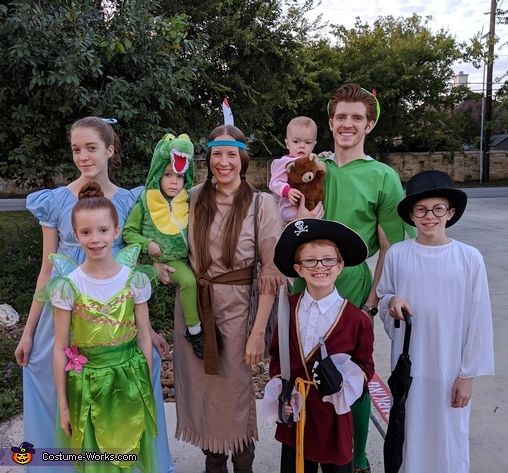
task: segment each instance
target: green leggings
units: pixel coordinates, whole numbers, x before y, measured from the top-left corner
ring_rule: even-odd
[[[371,405],[370,397],[367,391],[363,396],[363,397],[356,401],[351,407],[353,419],[354,431],[354,449],[353,466],[362,469],[367,468],[368,464],[366,453],[366,447],[369,425]]]
[[[166,262],[168,266],[173,267],[176,271],[170,275],[171,280],[180,287],[180,300],[184,316],[185,326],[193,326],[200,323],[199,313],[197,306],[197,285],[195,276],[188,263],[186,260],[174,260]]]

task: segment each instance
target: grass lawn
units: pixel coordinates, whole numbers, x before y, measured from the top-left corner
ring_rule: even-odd
[[[0,353],[0,422],[8,419],[22,411],[22,370],[16,363],[13,355],[22,331],[22,325],[19,325],[12,329],[4,329],[0,328],[0,344],[1,348]]]

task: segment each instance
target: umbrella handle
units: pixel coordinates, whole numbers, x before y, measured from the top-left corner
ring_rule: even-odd
[[[413,316],[406,311],[408,310],[402,309],[402,312],[404,319],[406,325],[404,338],[403,351],[402,353],[407,356],[409,353],[409,345],[411,336],[412,324],[411,317]]]
[[[407,311],[406,309],[402,309],[402,313],[404,318],[405,323],[410,325],[411,324],[411,320],[410,317],[412,317]],[[399,319],[395,319],[394,322],[394,327],[396,328],[400,328],[400,321]]]
[[[412,315],[405,309],[403,307],[402,312],[402,314],[404,318],[405,324],[411,326],[411,319]]]

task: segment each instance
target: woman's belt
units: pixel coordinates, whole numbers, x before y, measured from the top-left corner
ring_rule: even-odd
[[[218,333],[212,308],[211,293],[211,288],[212,284],[238,285],[251,285],[253,280],[253,267],[249,266],[244,268],[217,275],[211,278],[207,275],[197,276],[198,288],[198,300],[200,312],[203,324],[204,336],[204,360],[205,374],[209,374],[214,375],[218,374],[219,360],[219,346],[217,338]]]

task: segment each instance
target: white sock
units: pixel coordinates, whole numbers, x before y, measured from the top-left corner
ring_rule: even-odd
[[[192,335],[196,335],[200,333],[202,331],[201,324],[202,323],[199,323],[193,326],[188,326],[189,333]]]

